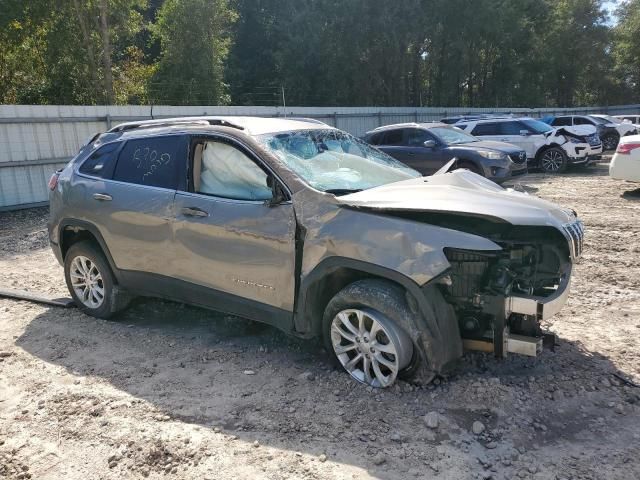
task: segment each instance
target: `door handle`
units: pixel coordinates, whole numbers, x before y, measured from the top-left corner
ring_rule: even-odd
[[[183,208],[181,211],[184,216],[199,217],[208,217],[209,215],[207,212],[199,208],[195,207],[186,207],[188,208]]]
[[[92,195],[95,200],[104,201],[110,201],[112,200],[112,196],[108,195],[109,194],[96,193]]]

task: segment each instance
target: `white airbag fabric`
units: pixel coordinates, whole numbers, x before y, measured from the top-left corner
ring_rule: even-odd
[[[202,168],[200,188],[199,192],[226,198],[245,200],[266,200],[272,198],[272,191],[267,185],[267,175],[255,163],[239,150],[225,143],[213,142],[206,142],[202,157]]]

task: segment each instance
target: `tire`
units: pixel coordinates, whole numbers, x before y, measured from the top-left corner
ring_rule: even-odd
[[[89,241],[82,241],[72,245],[66,253],[64,261],[64,269],[66,284],[73,299],[79,309],[85,313],[96,318],[109,319],[125,307],[128,303],[128,298],[117,286],[112,272],[101,250],[93,243]]]
[[[323,318],[323,337],[326,348],[335,364],[345,369],[355,380],[373,387],[389,387],[399,378],[415,377],[420,368],[420,359],[418,348],[408,335],[412,324],[411,317],[415,315],[408,306],[404,289],[388,281],[375,279],[369,279],[352,283],[339,292],[327,305]],[[376,322],[380,328],[374,338],[367,337],[367,333],[374,332]],[[364,332],[356,327],[361,319],[365,327]],[[352,365],[349,365],[359,354],[361,359]],[[369,375],[365,373],[366,361],[368,357]],[[354,330],[349,329],[346,322],[350,322]],[[435,376],[431,374],[427,376],[429,381]],[[349,351],[337,351],[341,347]],[[345,337],[355,337],[355,341]]]
[[[539,154],[539,166],[545,173],[554,174],[563,172],[567,169],[568,163],[567,155],[563,149],[559,147],[553,147],[546,149]]]
[[[603,147],[603,151],[612,151],[616,149],[618,145],[620,138],[619,136],[613,133],[611,133],[603,136],[601,140]]]
[[[467,161],[462,161],[458,163],[458,168],[463,168],[468,170],[474,173],[484,177],[485,176],[481,168],[478,167],[478,166],[471,162]]]

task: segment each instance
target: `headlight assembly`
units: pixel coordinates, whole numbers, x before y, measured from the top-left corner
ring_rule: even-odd
[[[493,160],[503,160],[507,158],[507,155],[501,152],[488,150],[478,150],[478,153],[485,158]]]

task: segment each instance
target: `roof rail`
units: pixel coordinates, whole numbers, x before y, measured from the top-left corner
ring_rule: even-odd
[[[243,130],[245,128],[220,117],[204,117],[180,117],[161,119],[130,122],[120,124],[108,130],[108,133],[117,133],[135,129],[154,128],[166,126],[185,125],[213,125],[226,126]]]
[[[285,117],[286,120],[302,121],[303,122],[318,124],[329,126],[331,126],[328,124],[318,119],[306,117]]]

